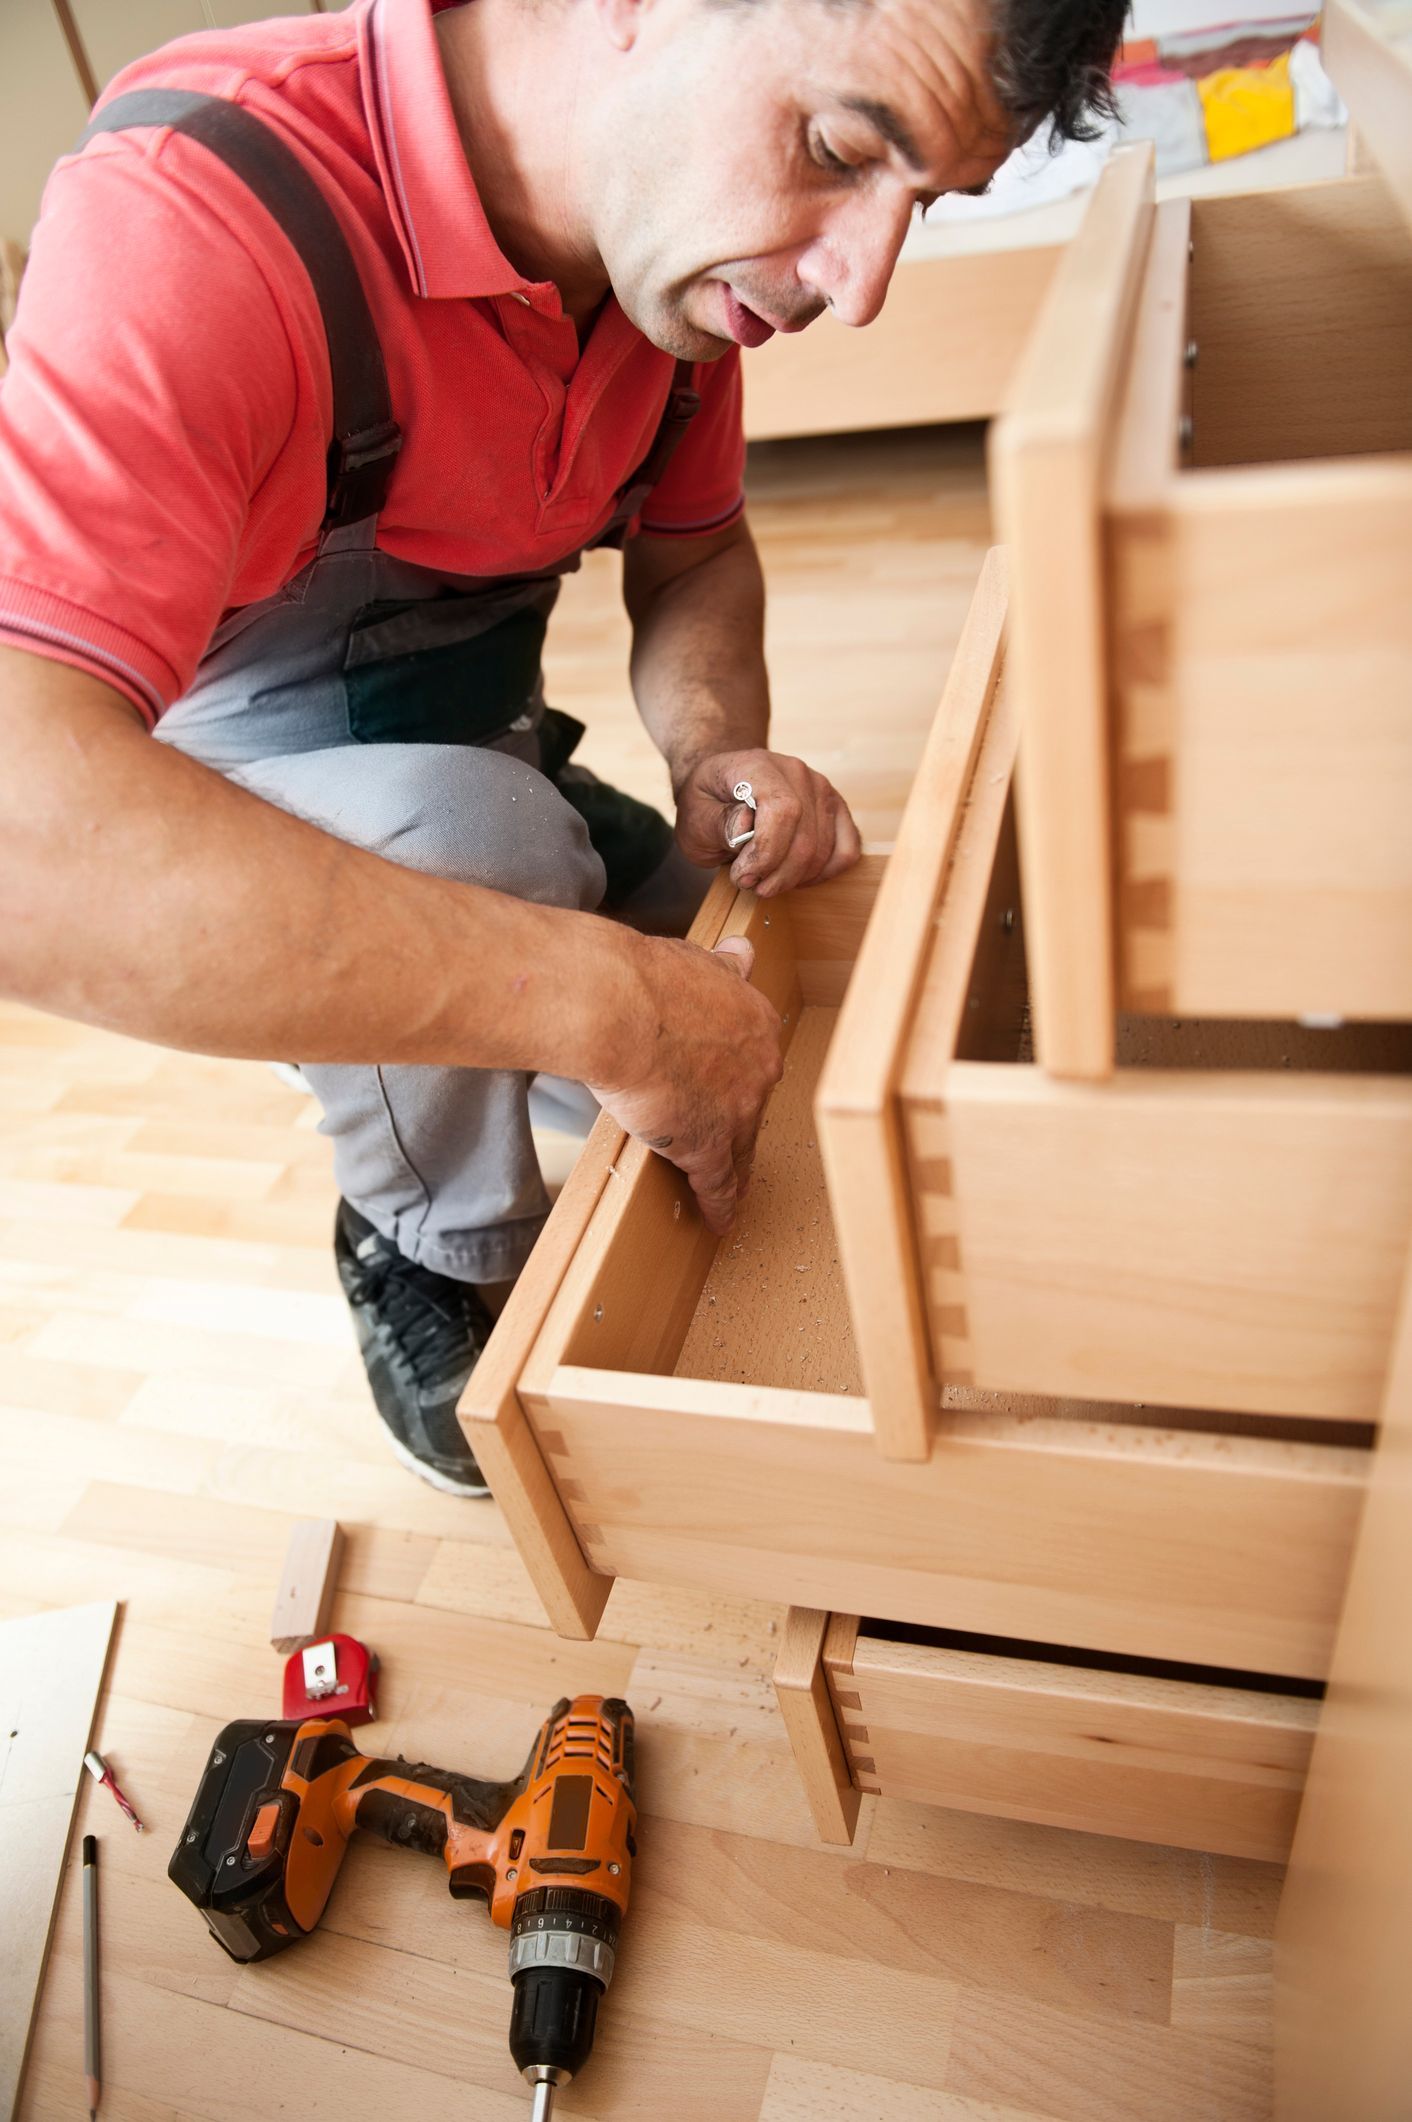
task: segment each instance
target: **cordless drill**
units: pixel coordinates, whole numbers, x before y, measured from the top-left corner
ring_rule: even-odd
[[[610,1982],[635,1850],[634,1721],[625,1701],[587,1694],[555,1703],[517,1779],[499,1784],[419,1764],[363,1756],[338,1719],[239,1721],[225,1727],[213,1748],[168,1874],[203,1913],[215,1939],[240,1963],[265,1959],[307,1936],[319,1922],[355,1826],[394,1844],[444,1858],[452,1896],[484,1898],[494,1922],[510,1931],[511,2054],[535,2094],[531,2122],[548,2122],[556,2090],[580,2070],[591,2052],[599,1998]]]

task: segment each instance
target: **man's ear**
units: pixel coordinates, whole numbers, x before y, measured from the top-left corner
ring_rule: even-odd
[[[603,31],[615,47],[622,51],[629,51],[637,40],[644,17],[654,0],[593,0],[595,11]]]

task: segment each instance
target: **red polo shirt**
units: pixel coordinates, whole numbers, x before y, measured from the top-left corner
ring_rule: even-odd
[[[281,230],[240,181],[199,144],[163,128],[101,137],[58,166],[47,188],[0,395],[0,640],[80,665],[126,693],[153,720],[185,690],[223,614],[278,591],[311,556],[322,515],[331,413],[325,334],[308,279]],[[582,351],[553,285],[522,280],[493,241],[456,127],[427,0],[361,0],[347,11],[188,37],[124,71],[107,93],[163,84],[232,97],[277,128],[326,191],[356,258],[384,350],[394,411],[405,434],[377,542],[393,555],[451,575],[496,576],[546,567],[581,546],[607,523],[614,493],[647,452],[674,370],[609,298]],[[642,519],[654,534],[719,530],[740,512],[743,456],[738,355],[700,369],[703,405]]]

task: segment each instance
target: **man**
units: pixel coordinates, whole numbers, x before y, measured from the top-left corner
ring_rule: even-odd
[[[477,0],[433,14],[428,0],[362,0],[349,11],[189,38],[126,71],[109,96],[173,87],[235,101],[291,147],[333,211],[370,309],[402,446],[374,509],[337,516],[325,471],[341,349],[279,217],[203,142],[152,117],[94,135],[50,182],[0,402],[0,981],[38,1006],[202,1053],[297,1058],[324,1106],[341,1192],[335,1247],[379,1410],[403,1462],[449,1490],[485,1493],[453,1412],[490,1322],[478,1288],[514,1278],[545,1215],[525,1098],[534,1071],[584,1082],[621,1124],[682,1167],[713,1230],[727,1230],[780,1053],[777,1019],[748,983],[748,946],[708,953],[648,930],[683,924],[713,864],[767,897],[839,873],[859,852],[848,807],[819,774],[769,749],[760,572],[742,509],[738,352],[831,309],[853,326],[876,316],[912,212],[945,190],[978,187],[1047,112],[1071,133],[1099,106],[1123,8],[1108,0]],[[575,728],[544,708],[538,650],[560,574],[603,537],[622,535],[635,700],[672,773],[676,832],[568,763]]]

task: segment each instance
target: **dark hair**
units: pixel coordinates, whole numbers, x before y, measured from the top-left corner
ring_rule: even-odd
[[[1018,135],[1027,139],[1047,117],[1052,118],[1052,143],[1056,148],[1062,140],[1089,141],[1101,132],[1100,119],[1117,115],[1110,74],[1128,12],[1128,0],[992,0],[995,47],[989,72],[1000,103],[1014,121]]]

